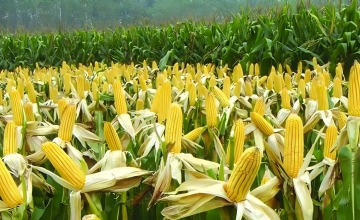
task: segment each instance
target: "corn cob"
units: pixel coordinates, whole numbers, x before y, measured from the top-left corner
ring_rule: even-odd
[[[334,151],[330,153],[331,148],[332,148],[336,141],[337,137],[337,128],[335,125],[331,125],[327,128],[324,143],[324,152],[323,150],[324,157],[330,158],[334,160],[336,159],[336,151]]]
[[[157,116],[158,114],[158,122],[162,122],[167,119],[167,118],[169,114],[169,110],[171,103],[171,85],[170,81],[166,80],[165,80],[159,92],[160,92],[159,96],[160,95],[158,111]]]
[[[164,80],[164,75],[162,74],[158,74],[156,78],[156,87],[157,89],[161,86],[165,79]]]
[[[290,96],[288,92],[287,88],[283,88],[281,94],[281,107],[285,109],[291,109],[290,98]]]
[[[185,135],[184,134],[184,138],[188,139],[192,141],[195,141],[201,134],[203,130],[203,127],[199,127],[197,128],[196,128]]]
[[[65,73],[64,78],[64,90],[66,94],[70,93],[71,89],[71,75],[69,73]]]
[[[318,110],[328,110],[329,108],[328,98],[326,89],[324,85],[325,84],[319,84],[318,87],[317,91],[318,95],[317,93],[318,99]]]
[[[318,96],[317,91],[318,87],[318,83],[315,77],[311,82],[310,91],[309,98],[316,101],[318,100]]]
[[[63,149],[53,142],[47,142],[43,144],[42,145],[42,150],[51,163],[58,172],[62,178],[69,182],[69,183],[77,189],[80,190],[84,187],[85,183],[85,176],[84,172],[80,169],[70,157],[70,156],[65,153]]]
[[[26,121],[35,121],[35,119],[33,111],[33,107],[31,103],[28,102],[24,104],[24,110],[26,118]]]
[[[228,100],[230,97],[230,83],[231,85],[230,79],[227,75],[224,79],[223,92],[225,95]]]
[[[69,142],[72,138],[73,127],[74,127],[76,116],[76,109],[75,105],[71,104],[70,103],[63,111],[63,113],[61,117],[61,120],[58,133],[58,137],[65,141]]]
[[[260,68],[258,63],[256,63],[254,67],[254,70],[255,76],[259,76],[260,74]]]
[[[10,93],[11,107],[14,121],[17,126],[22,126],[23,120],[23,104],[20,95],[17,90],[12,90]]]
[[[328,72],[326,71],[323,72],[324,79],[325,87],[328,87],[330,84],[330,76]]]
[[[338,63],[335,70],[336,70],[336,76],[339,77],[340,80],[342,80],[343,73],[343,69],[341,63]]]
[[[133,84],[133,89],[135,93],[138,93],[138,81],[135,79],[132,80]]]
[[[92,88],[91,92],[92,90],[92,95],[93,101],[98,101],[99,99],[98,88],[97,83],[93,82],[92,84]]]
[[[36,93],[34,89],[33,85],[29,80],[26,84],[26,87],[29,100],[33,103],[36,103]]]
[[[241,88],[242,84],[241,81],[237,81],[235,85],[235,87],[233,91],[233,95],[237,97],[239,97],[241,93]]]
[[[254,74],[254,65],[252,62],[249,67],[249,71],[248,75],[253,76]]]
[[[267,76],[265,76],[261,77],[257,82],[257,85],[260,86],[261,86],[266,82],[267,78]]]
[[[13,208],[21,204],[22,204],[22,197],[15,182],[12,177],[10,173],[7,169],[4,163],[0,157],[0,177],[1,175],[0,184],[0,195],[3,201],[11,208]]]
[[[291,178],[295,178],[297,176],[300,169],[303,163],[304,152],[304,148],[303,125],[301,118],[296,114],[292,113],[286,120],[285,130],[284,145],[284,168],[287,173]]]
[[[242,66],[239,64],[235,66],[233,71],[232,80],[234,83],[238,82],[239,78],[243,78],[243,73]]]
[[[281,75],[277,74],[275,74],[274,77],[274,85],[273,87],[275,92],[277,93],[281,92],[282,88],[283,88],[282,83],[282,79]]]
[[[245,92],[246,96],[251,96],[253,94],[253,90],[251,82],[247,80],[245,83]]]
[[[342,89],[341,80],[340,78],[336,76],[333,81],[333,87],[334,85],[333,92],[333,97],[339,98],[343,95],[342,93]]]
[[[4,104],[3,101],[3,92],[1,88],[0,90],[0,106]]]
[[[122,145],[117,133],[115,129],[110,122],[105,122],[104,125],[104,136],[110,150],[113,151],[118,150],[122,150]]]
[[[287,90],[291,90],[292,89],[291,76],[289,74],[285,74],[284,76],[285,86],[287,89]]]
[[[183,115],[181,109],[181,107],[176,103],[172,103],[169,109],[170,114],[166,123],[165,134],[165,141],[166,141],[168,145],[172,146],[170,152],[176,154],[181,152],[181,141],[182,133]]]
[[[124,92],[120,81],[118,80],[116,80],[113,85],[113,90],[115,102],[114,101],[117,114],[118,115],[124,114],[127,113],[127,107]]]
[[[304,76],[305,83],[306,83],[310,82],[311,78],[311,71],[308,69],[306,69],[305,74],[305,78]]]
[[[10,154],[16,153],[17,152],[16,135],[16,126],[14,122],[15,121],[10,121],[6,124],[4,132],[3,150],[3,154],[4,156]]]
[[[334,112],[335,117],[337,118],[337,122],[339,127],[339,130],[342,130],[346,125],[347,121],[347,117],[344,112],[338,111],[340,112]]]
[[[292,75],[292,73],[291,69],[289,65],[285,64],[285,68],[288,75]]]
[[[215,86],[216,86],[216,78],[213,76],[212,75],[209,81],[209,88],[208,86],[209,89]]]
[[[215,98],[213,93],[208,93],[205,100],[206,108],[205,107],[206,112],[206,116],[207,126],[209,127],[213,127],[217,126],[217,116],[218,114],[215,102]]]
[[[295,82],[298,84],[300,80],[302,75],[300,71],[299,73],[296,73],[295,78]]]
[[[143,75],[139,75],[138,79],[139,79],[141,90],[146,91],[148,87],[147,88],[146,81]]]
[[[348,112],[350,116],[355,116],[359,117],[360,115],[360,65],[356,60],[354,64],[351,68],[350,71],[349,81],[348,100]]]
[[[144,101],[142,99],[138,99],[136,103],[136,111],[143,110],[144,108]]]
[[[17,80],[17,89],[20,95],[20,97],[22,97],[24,93],[24,83],[22,79],[18,77]]]
[[[255,147],[250,147],[244,151],[238,159],[239,163],[237,164],[230,177],[228,182],[224,185],[224,189],[228,197],[231,201],[238,202],[245,200],[246,196],[249,191],[252,184],[254,180],[257,175],[261,162],[261,158],[259,149]]]
[[[274,86],[274,77],[271,73],[267,79],[266,86],[266,87],[268,90],[272,90]]]
[[[63,113],[68,104],[68,102],[65,98],[61,98],[58,102],[58,113],[60,121],[62,117],[62,115]]]
[[[243,119],[238,119],[235,124],[234,137],[234,163],[237,164],[241,155],[243,152],[245,136],[245,131],[244,124],[242,120]]]
[[[265,112],[265,104],[263,96],[260,97],[260,98],[256,100],[255,104],[254,109],[253,111],[258,113],[259,115],[264,116]]]
[[[278,73],[282,74],[283,72],[283,68],[281,64],[282,63],[279,63],[278,67],[277,71],[278,69]]]
[[[207,88],[202,84],[201,84],[199,85],[198,86],[198,97],[206,97],[208,92]]]
[[[217,98],[220,103],[222,107],[226,107],[230,105],[229,99],[226,96],[217,86],[214,86],[213,89],[214,94],[216,98]]]
[[[190,82],[188,87],[189,97],[189,102],[190,106],[195,106],[196,98],[197,94],[196,96],[196,90],[194,82]]]
[[[301,93],[301,97],[304,99],[306,99],[306,92],[305,85],[305,81],[304,79],[300,79],[299,83],[298,84],[298,92],[299,96]]]
[[[257,127],[260,131],[262,131],[265,135],[269,136],[273,134],[274,132],[272,125],[267,121],[259,114],[255,112],[250,112],[250,117],[252,121]]]

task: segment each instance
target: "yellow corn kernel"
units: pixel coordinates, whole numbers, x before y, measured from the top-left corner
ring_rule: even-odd
[[[14,121],[9,121],[6,125],[4,131],[3,151],[3,154],[4,156],[10,154],[17,153],[16,128]]]
[[[63,149],[53,142],[47,142],[43,144],[42,145],[42,150],[51,163],[63,179],[64,179],[77,189],[80,190],[84,187],[85,183],[85,176],[84,172],[80,169],[70,157],[70,156],[65,153]]]
[[[222,107],[226,107],[230,105],[229,99],[226,96],[217,86],[214,86],[213,89],[214,94],[216,98],[217,98],[220,103]]]
[[[284,158],[283,162],[284,168],[288,175],[292,178],[297,177],[299,171],[303,163],[304,155],[304,149],[303,124],[301,118],[297,114],[291,113],[289,117],[287,118],[285,127],[284,148]]]
[[[273,126],[262,116],[256,112],[250,112],[250,117],[252,121],[257,127],[260,131],[262,131],[265,135],[269,136],[273,134],[274,133]]]
[[[260,150],[256,147],[250,147],[244,151],[238,159],[239,163],[237,164],[230,177],[228,182],[224,185],[224,189],[227,195],[231,201],[238,202],[245,200],[246,196],[249,191],[251,186],[257,175],[258,171],[260,167],[261,159]]]
[[[253,90],[251,82],[248,80],[245,82],[245,94],[246,96],[250,96],[253,95]]]
[[[350,70],[349,81],[348,100],[348,112],[350,116],[355,116],[359,117],[360,115],[360,64],[355,60],[354,64],[351,68]]]
[[[231,82],[229,77],[227,76],[225,76],[224,81],[223,88],[223,92],[228,99],[230,98],[230,88]]]
[[[171,98],[172,100],[171,93],[171,84],[169,80],[165,80],[159,92],[160,92],[159,104],[158,111],[157,116],[158,114],[158,122],[162,122],[168,118],[169,113],[169,109],[171,105]]]
[[[318,101],[318,110],[327,110],[329,109],[329,105],[328,100],[327,91],[324,85],[325,84],[319,84],[317,89]]]
[[[188,139],[189,140],[194,141],[200,136],[202,132],[204,127],[199,127],[197,128],[196,128],[193,130],[189,132],[185,135],[184,134],[184,138]]]
[[[283,88],[281,94],[281,107],[285,109],[289,109],[289,111],[292,107],[291,106],[290,100],[290,96],[288,92],[287,88]]]
[[[304,76],[305,83],[306,83],[310,82],[311,78],[311,71],[308,69],[306,69],[305,74],[305,78]]]
[[[274,87],[273,87],[275,92],[277,93],[281,92],[281,91],[283,87],[282,82],[282,78],[280,74],[275,74],[274,77]]]
[[[143,110],[144,108],[144,101],[142,99],[138,99],[136,103],[136,111]]]
[[[64,141],[69,142],[72,138],[73,128],[75,123],[76,115],[76,108],[74,104],[69,104],[71,105],[67,105],[62,114],[59,128],[58,133],[58,137],[62,139]]]
[[[10,92],[11,110],[12,108],[13,119],[16,125],[18,126],[22,126],[23,120],[23,104],[20,95],[17,90],[13,90]]]
[[[267,79],[266,83],[266,87],[268,90],[272,90],[274,86],[274,75],[272,74],[271,73]]]
[[[24,83],[22,79],[18,77],[17,80],[17,89],[20,95],[20,97],[22,97],[24,93]]]
[[[324,157],[330,158],[334,160],[336,159],[336,152],[334,149],[334,151],[330,153],[330,151],[334,145],[336,141],[337,137],[337,127],[334,125],[330,125],[327,129],[326,131],[324,143],[324,152],[323,150]]]
[[[186,86],[185,90],[188,91],[189,89],[190,84],[193,82],[192,77],[191,73],[190,75],[189,73],[186,78],[186,84],[185,88]]]
[[[102,93],[104,94],[108,93],[109,87],[108,82],[104,82],[103,86],[102,87]]]
[[[183,116],[182,111],[180,105],[176,103],[172,103],[169,109],[169,116],[167,122],[166,120],[165,137],[166,144],[171,146],[171,148],[170,152],[176,154],[181,152],[181,142],[182,132]]]
[[[260,68],[258,63],[256,63],[254,67],[254,70],[255,76],[259,76],[260,74]]]
[[[241,91],[242,82],[240,80],[236,82],[235,87],[233,91],[233,95],[237,97],[240,97]]]
[[[196,98],[197,97],[195,85],[192,81],[189,85],[188,89],[189,95],[189,105],[191,106],[195,106]]]
[[[249,67],[249,70],[248,75],[253,76],[254,74],[254,65],[252,62]]]
[[[304,79],[300,79],[299,83],[298,84],[298,94],[302,96],[303,99],[307,98],[306,97],[305,81]]]
[[[241,155],[243,152],[245,136],[245,131],[244,124],[242,120],[243,119],[239,119],[235,122],[234,137],[234,163],[237,164]]]
[[[64,78],[64,90],[66,94],[70,93],[71,89],[71,75],[69,73],[65,73]]]
[[[24,110],[26,118],[26,121],[35,121],[35,119],[33,111],[33,107],[31,103],[29,102],[28,102],[24,104]]]
[[[3,201],[11,208],[13,208],[23,203],[23,199],[20,193],[16,184],[1,158],[0,159],[0,174],[1,178],[0,185],[0,195]]]
[[[98,101],[99,99],[98,88],[97,83],[93,82],[92,85],[92,97],[94,101]]]
[[[104,136],[110,150],[112,151],[119,150],[121,151],[122,149],[122,145],[118,135],[115,129],[110,122],[105,122],[104,125]]]
[[[36,93],[32,83],[29,80],[26,84],[26,88],[28,97],[30,101],[30,102],[35,103],[36,103]]]
[[[62,115],[64,111],[68,104],[68,102],[65,98],[61,98],[58,102],[58,111],[59,119],[61,120]]]
[[[213,93],[208,93],[205,100],[206,108],[205,107],[206,112],[206,116],[207,126],[210,127],[215,127],[217,126],[217,122],[218,118],[217,119],[218,114],[215,102],[215,98]]]
[[[119,115],[127,113],[127,107],[124,92],[120,81],[118,80],[116,80],[113,85],[113,89],[114,97],[115,102],[114,102],[117,115]]]
[[[287,89],[288,90],[292,90],[292,86],[291,77],[289,74],[285,74],[284,77],[285,85]]]
[[[260,97],[260,98],[256,100],[255,104],[254,109],[253,111],[258,113],[259,115],[264,116],[265,112],[265,104],[263,96]]]

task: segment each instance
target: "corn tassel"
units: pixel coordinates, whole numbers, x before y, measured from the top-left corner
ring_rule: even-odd
[[[23,122],[23,104],[20,95],[17,90],[12,90],[10,93],[11,107],[14,121],[17,126],[22,126]]]
[[[215,102],[215,98],[213,93],[208,93],[205,100],[206,108],[205,107],[206,112],[206,116],[207,126],[210,127],[216,127],[217,125],[217,116],[218,114]]]
[[[288,92],[287,88],[283,88],[281,94],[281,107],[285,109],[289,109],[290,111],[291,107],[290,100],[290,96]]]
[[[122,149],[122,145],[117,133],[115,129],[110,122],[105,122],[104,125],[104,136],[110,150],[112,151],[119,150],[121,151]]]
[[[250,147],[243,152],[238,160],[239,162],[233,171],[230,177],[228,182],[224,185],[224,189],[228,197],[231,201],[238,202],[245,200],[246,196],[249,191],[251,186],[257,175],[260,165],[261,161],[261,157],[259,149],[255,147]]]
[[[16,126],[14,122],[15,121],[10,121],[6,124],[4,132],[3,150],[3,154],[4,156],[10,154],[16,153],[17,152],[16,133]]]
[[[245,131],[244,124],[242,120],[243,119],[238,119],[235,124],[234,137],[234,163],[237,164],[241,155],[243,152],[245,136]]]
[[[51,163],[63,179],[64,179],[77,189],[80,190],[84,187],[85,183],[85,176],[84,172],[80,169],[70,157],[70,156],[65,153],[63,149],[56,144],[52,142],[47,142],[43,144],[42,145],[42,150]]]
[[[213,89],[214,94],[216,98],[217,98],[220,103],[222,107],[226,107],[230,105],[229,99],[226,96],[217,86],[214,86]]]
[[[124,92],[120,81],[118,80],[116,80],[113,85],[113,90],[115,102],[115,107],[117,114],[117,115],[126,114],[127,112],[127,107]]]
[[[194,141],[200,136],[202,132],[204,127],[199,127],[197,128],[196,128],[185,135],[184,134],[184,138],[188,139],[189,140]]]
[[[262,131],[265,135],[269,136],[273,134],[274,133],[273,126],[262,116],[256,112],[250,112],[250,117],[252,121],[257,127],[260,131]]]
[[[176,154],[181,152],[181,142],[182,132],[183,116],[181,108],[177,103],[172,103],[169,109],[170,113],[167,122],[166,120],[165,136],[165,140],[167,144],[171,146],[170,152]]]
[[[334,160],[336,159],[336,153],[335,149],[334,151],[330,153],[330,151],[335,143],[337,138],[337,127],[334,125],[330,125],[327,129],[326,131],[324,143],[324,152],[323,150],[324,157],[330,158]]]
[[[351,68],[350,71],[349,81],[348,100],[348,112],[350,116],[355,116],[360,117],[360,65],[356,60],[354,64]]]
[[[303,163],[304,152],[304,148],[303,125],[301,118],[296,114],[292,113],[286,120],[285,130],[284,145],[284,168],[287,173],[291,178],[295,178],[297,176],[300,169]]]
[[[28,102],[24,104],[24,110],[26,118],[26,121],[35,121],[35,119],[33,111],[33,107],[31,103]]]
[[[23,203],[23,199],[19,191],[17,186],[10,173],[7,169],[4,163],[0,157],[0,177],[1,175],[0,184],[0,195],[3,201],[11,208],[13,208]]]
[[[63,113],[61,117],[62,119],[60,123],[58,134],[58,137],[65,141],[69,142],[72,138],[73,127],[74,127],[76,116],[76,109],[75,105],[71,104],[70,103],[63,111]]]
[[[256,100],[255,104],[254,109],[253,111],[258,113],[259,115],[264,116],[265,112],[265,104],[263,96],[260,97],[260,98]]]

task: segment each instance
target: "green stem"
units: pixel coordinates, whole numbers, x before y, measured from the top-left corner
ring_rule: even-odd
[[[128,220],[127,209],[126,203],[127,197],[127,192],[123,192],[122,194],[121,192],[121,208],[122,216],[122,220]]]
[[[88,194],[89,193],[84,193],[85,196],[88,202],[91,212],[96,215],[96,216],[101,217],[101,214],[97,208],[95,204],[91,198]]]
[[[25,206],[24,208],[23,219],[28,219],[27,216],[27,209],[26,211],[27,203],[27,196],[26,183],[25,176],[24,178],[25,173],[23,173],[20,178],[22,184],[23,200],[23,205]]]

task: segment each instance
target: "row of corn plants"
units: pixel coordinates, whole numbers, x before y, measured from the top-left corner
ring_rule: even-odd
[[[126,64],[114,63],[110,65],[99,63],[77,67],[63,62],[60,68],[42,68],[38,66],[32,70],[20,67],[12,71],[1,71],[0,108],[1,113],[0,208],[2,219],[160,219],[206,219],[350,219],[359,219],[359,209],[360,182],[359,169],[360,65],[356,60],[350,70],[348,82],[344,77],[343,66],[338,62],[334,73],[329,72],[329,65],[320,65],[314,57],[310,64],[299,62],[294,72],[289,65],[272,67],[267,76],[261,76],[259,63],[249,63],[246,72],[239,63],[233,68],[211,64],[204,65],[176,64],[160,70],[157,63]]]
[[[96,61],[105,63],[109,65],[112,61],[130,64],[131,62],[140,63],[144,60],[150,62],[163,60],[159,66],[162,71],[167,65],[172,65],[177,62],[193,63],[213,63],[219,66],[221,61],[228,64],[232,69],[239,61],[244,70],[248,62],[260,64],[261,75],[265,75],[271,70],[271,66],[275,66],[279,63],[288,65],[294,70],[299,61],[310,62],[314,56],[322,66],[330,61],[330,70],[334,73],[337,62],[345,62],[344,68],[348,73],[354,60],[359,58],[360,41],[359,37],[359,11],[356,0],[349,5],[339,9],[336,5],[329,5],[319,8],[308,8],[301,4],[296,10],[287,4],[282,8],[273,9],[262,15],[254,15],[254,12],[243,12],[233,16],[230,22],[215,24],[184,22],[161,27],[147,26],[140,26],[101,31],[91,30],[87,31],[81,30],[67,33],[21,34],[0,34],[0,69],[9,69],[13,70],[18,66],[35,68],[36,62],[42,67],[60,66],[63,60],[70,64],[79,64],[88,65]]]

